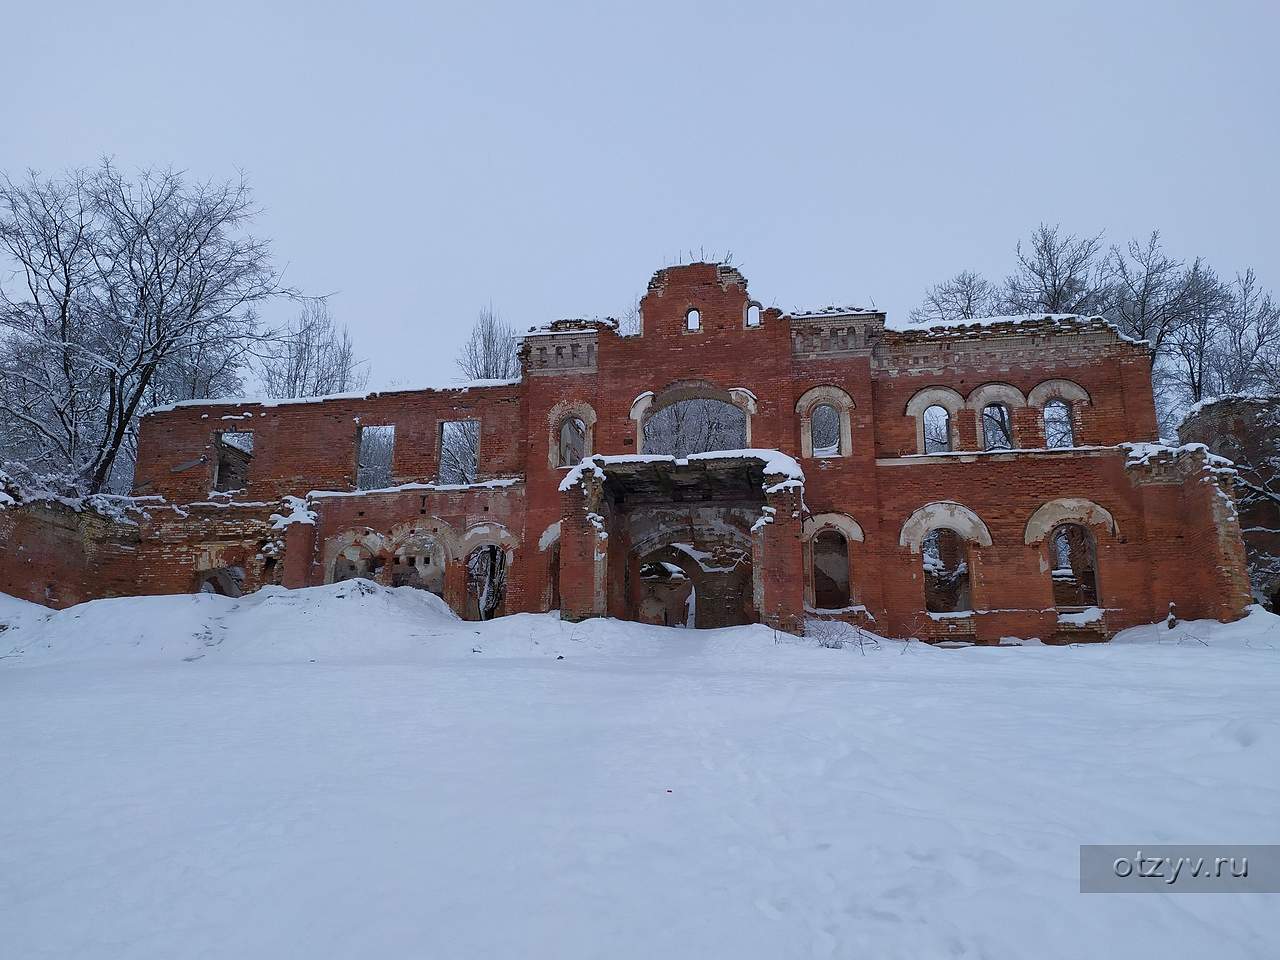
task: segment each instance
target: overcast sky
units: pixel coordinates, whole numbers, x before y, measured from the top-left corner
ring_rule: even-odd
[[[1280,288],[1280,133],[1279,2],[1086,2],[664,3],[246,3],[8,2],[0,5],[0,169],[54,172],[110,154],[123,166],[174,165],[202,178],[246,173],[264,210],[258,224],[295,286],[326,294],[372,364],[374,386],[453,380],[453,354],[480,307],[489,302],[519,328],[564,316],[619,314],[641,293],[652,271],[694,250],[714,258],[730,250],[758,300],[784,307],[871,301],[897,315],[917,304],[926,285],[965,267],[1001,276],[1017,239],[1042,220],[1120,240],[1159,227],[1177,255],[1203,254],[1224,273],[1252,264],[1270,288]]]

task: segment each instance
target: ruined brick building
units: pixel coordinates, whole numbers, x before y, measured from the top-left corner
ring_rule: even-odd
[[[1273,611],[1280,611],[1280,396],[1251,396],[1229,395],[1208,400],[1194,406],[1178,429],[1183,443],[1204,443],[1212,453],[1230,460],[1234,464],[1237,500],[1254,598]]]
[[[611,321],[558,321],[523,338],[520,380],[299,401],[187,403],[152,411],[142,421],[134,495],[113,517],[12,492],[0,516],[0,589],[56,605],[107,594],[253,590],[268,583],[296,587],[360,576],[432,590],[464,616],[559,609],[567,619],[606,616],[703,627],[755,621],[798,632],[807,617],[844,618],[889,635],[994,642],[1007,636],[1061,640],[1102,638],[1122,627],[1168,616],[1236,618],[1250,597],[1228,471],[1203,449],[1157,445],[1150,352],[1098,318],[1017,318],[931,328],[891,326],[882,312],[851,307],[784,312],[753,301],[744,276],[724,264],[696,263],[658,271],[641,302],[641,330],[625,337]],[[645,444],[649,426],[691,401],[722,406],[736,435],[697,455],[676,458]]]

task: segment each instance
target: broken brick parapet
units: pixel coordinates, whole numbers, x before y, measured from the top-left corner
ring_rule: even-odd
[[[1180,616],[1237,616],[1245,604],[1244,571],[1230,478],[1207,456],[1157,449],[1150,351],[1094,317],[1028,317],[937,327],[895,325],[878,309],[837,306],[787,312],[755,301],[740,270],[705,262],[661,269],[640,301],[640,331],[624,335],[613,321],[567,320],[530,332],[521,346],[521,380],[332,397],[312,402],[240,400],[171,406],[142,417],[135,493],[184,506],[151,511],[137,526],[137,549],[110,569],[63,564],[77,590],[164,592],[277,582],[294,587],[354,575],[435,589],[461,614],[472,615],[465,559],[470,548],[493,546],[507,558],[504,612],[560,609],[567,620],[598,615],[675,618],[680,576],[702,590],[705,625],[748,618],[799,631],[813,592],[815,517],[845,538],[849,603],[813,615],[869,623],[887,635],[999,642],[1005,636],[1091,636],[1164,617],[1173,603]],[[646,457],[643,431],[655,411],[694,398],[732,403],[746,420],[747,448],[684,459]],[[987,532],[967,550],[972,612],[929,617],[920,540],[929,524],[959,523],[961,507]],[[1078,523],[1096,548],[1096,591],[1103,614],[1082,624],[1058,620],[1051,533],[1057,523]],[[55,584],[66,524],[26,521],[19,532],[0,509],[0,536],[17,537],[44,560],[1,570],[0,589],[33,594],[36,566]],[[439,458],[442,424],[461,420],[479,424],[478,484],[442,484]],[[380,490],[357,490],[359,436],[369,426],[394,426],[393,456]],[[1007,405],[1013,450],[985,451],[979,416],[991,401]],[[925,453],[923,411],[936,402],[947,411],[952,452]],[[1069,403],[1070,448],[1046,449],[1045,409],[1053,398]],[[815,450],[812,416],[821,404],[832,406],[840,422],[839,444]],[[228,465],[233,489],[216,491],[219,442],[253,454]],[[581,419],[580,437],[570,464],[558,444],[567,418]]]

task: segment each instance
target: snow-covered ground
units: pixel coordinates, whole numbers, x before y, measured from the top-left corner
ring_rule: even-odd
[[[1139,628],[1104,646],[943,650],[891,641],[833,650],[756,627],[704,632],[520,615],[485,624],[460,623],[430,595],[358,582],[230,600],[210,595],[98,601],[54,614],[0,595],[0,817],[0,956],[19,958],[517,958],[1064,957],[1277,957],[1280,897],[1264,895],[1082,895],[1076,891],[1079,843],[1280,843],[1280,619],[1258,611],[1240,624]]]

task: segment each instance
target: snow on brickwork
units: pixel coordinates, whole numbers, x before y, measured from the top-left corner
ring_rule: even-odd
[[[777,450],[758,448],[703,452],[680,458],[670,455],[648,454],[603,456],[595,455],[586,458],[568,472],[559,484],[559,491],[566,491],[581,482],[584,476],[589,475],[601,480],[606,478],[605,468],[612,465],[627,465],[653,463],[666,463],[676,466],[686,466],[692,462],[703,462],[712,460],[751,459],[761,462],[764,474],[768,477],[781,477],[783,482],[790,481],[803,485],[804,473],[798,462],[792,457]]]
[[[314,490],[307,493],[307,499],[344,498],[355,498],[406,492],[463,492],[477,490],[492,490],[510,487],[523,482],[523,477],[506,477],[492,479],[466,484],[443,484],[431,482],[412,482],[381,488],[340,491]]]
[[[1035,326],[1052,329],[1056,332],[1072,333],[1101,328],[1109,330],[1120,340],[1134,344],[1145,343],[1127,335],[1115,324],[1104,317],[1095,315],[1035,313],[959,319],[948,321],[936,321],[925,323],[913,323],[909,319],[893,318],[886,320],[886,329],[901,334],[914,334],[922,338],[970,333],[1021,332],[1016,328]]]
[[[144,412],[144,416],[172,411],[176,409],[211,406],[246,406],[271,407],[301,405],[347,400],[365,400],[397,394],[416,393],[464,393],[474,389],[498,388],[516,386],[523,382],[518,378],[508,379],[486,379],[466,381],[451,384],[340,393],[300,398],[279,398],[251,397],[187,400],[153,407]],[[234,417],[222,417],[221,419],[242,419]]]
[[[283,529],[294,524],[300,524],[315,525],[317,518],[317,514],[311,510],[306,499],[288,495],[284,500],[284,505],[287,512],[282,514],[273,514],[269,517],[273,529]]]

